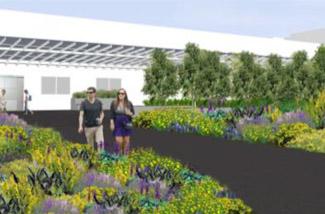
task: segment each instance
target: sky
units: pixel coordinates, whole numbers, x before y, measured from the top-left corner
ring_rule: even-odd
[[[6,9],[77,17],[134,23],[199,30],[265,37],[287,37],[294,33],[322,28],[325,28],[325,1],[321,0],[202,0],[198,1],[190,0],[0,0],[0,9]]]

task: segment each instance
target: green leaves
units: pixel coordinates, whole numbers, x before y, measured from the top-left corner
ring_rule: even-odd
[[[145,84],[141,91],[150,96],[150,98],[159,99],[165,99],[176,94],[178,90],[177,71],[177,67],[172,61],[168,59],[168,57],[166,53],[159,49],[155,49],[152,54],[151,63],[150,67],[149,67],[144,70],[145,74]]]

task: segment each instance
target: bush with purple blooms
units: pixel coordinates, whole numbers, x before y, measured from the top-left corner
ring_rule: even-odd
[[[91,186],[96,186],[100,188],[110,188],[108,187],[119,189],[121,188],[121,184],[113,177],[107,174],[101,173],[99,173],[93,170],[91,170],[84,174],[83,176],[74,187],[74,192],[79,192],[83,190],[85,188]]]
[[[167,127],[167,131],[181,133],[196,133],[198,132],[198,128],[190,126],[190,125],[186,123],[182,125],[176,122],[172,123],[169,127],[168,129]]]
[[[50,198],[49,198],[45,200],[36,207],[35,208],[33,213],[44,213],[71,214],[78,214],[80,213],[79,209],[75,207],[66,200],[61,200]]]
[[[24,129],[28,137],[29,136],[30,136],[32,131],[32,127],[31,126],[27,124],[27,122],[19,118],[17,115],[13,114],[4,113],[0,113],[0,126],[20,127]]]
[[[314,125],[311,118],[310,117],[307,113],[300,111],[298,112],[288,112],[281,115],[275,122],[275,126],[278,127],[283,124],[304,123],[307,124],[311,127],[314,127]]]

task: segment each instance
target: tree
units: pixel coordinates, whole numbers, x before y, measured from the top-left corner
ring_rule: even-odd
[[[307,68],[305,65],[308,60],[307,53],[306,51],[298,51],[294,53],[292,59],[293,59],[292,63],[293,69],[292,79],[293,78],[297,81],[298,87],[298,91],[297,98],[301,99],[305,99],[310,93],[310,89],[307,84],[308,78],[310,78],[310,72],[305,68]]]
[[[266,73],[267,71],[266,77],[267,75],[267,81],[269,85],[269,97],[273,99],[276,99],[277,97],[277,89],[279,86],[280,80],[279,76],[283,73],[283,69],[282,60],[280,56],[273,54],[271,54],[268,58],[267,69]]]
[[[325,89],[325,46],[323,45],[321,45],[316,52],[315,56],[313,58],[313,63],[315,70],[315,76],[317,77],[317,81],[315,83],[317,84],[317,88],[318,92],[317,93]]]
[[[297,81],[294,77],[293,75],[294,71],[294,67],[293,63],[289,63],[291,64],[286,65],[281,75],[280,76],[280,82],[277,89],[277,100],[282,101],[287,100],[291,100],[297,98],[299,93],[299,86]]]
[[[186,46],[185,51],[185,56],[183,62],[182,68],[180,69],[179,74],[180,85],[182,90],[183,96],[188,97],[190,97],[192,101],[192,106],[195,107],[196,105],[196,101],[198,97],[198,91],[197,93],[198,88],[202,86],[197,79],[200,71],[200,50],[198,46],[192,43],[188,43]]]
[[[177,72],[177,67],[172,61],[168,59],[166,53],[159,49],[155,49],[152,54],[151,59],[151,63],[150,67],[146,68],[145,70],[145,84],[142,90],[145,94],[150,96],[150,99],[166,99],[170,96],[176,95],[178,91]]]
[[[238,99],[249,99],[253,98],[251,93],[255,94],[255,90],[252,86],[252,81],[254,81],[253,77],[257,75],[255,74],[256,70],[254,60],[254,55],[248,52],[241,52],[238,57],[239,57],[239,62],[240,62],[234,73],[233,78],[233,92],[234,96]]]

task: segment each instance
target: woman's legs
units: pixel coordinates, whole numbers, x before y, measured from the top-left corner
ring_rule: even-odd
[[[128,155],[130,148],[130,136],[125,136],[123,139],[124,147],[123,152],[124,150],[124,155]]]
[[[116,150],[117,154],[123,154],[122,146],[123,142],[123,137],[121,136],[116,136],[115,139],[116,144],[117,148]]]

